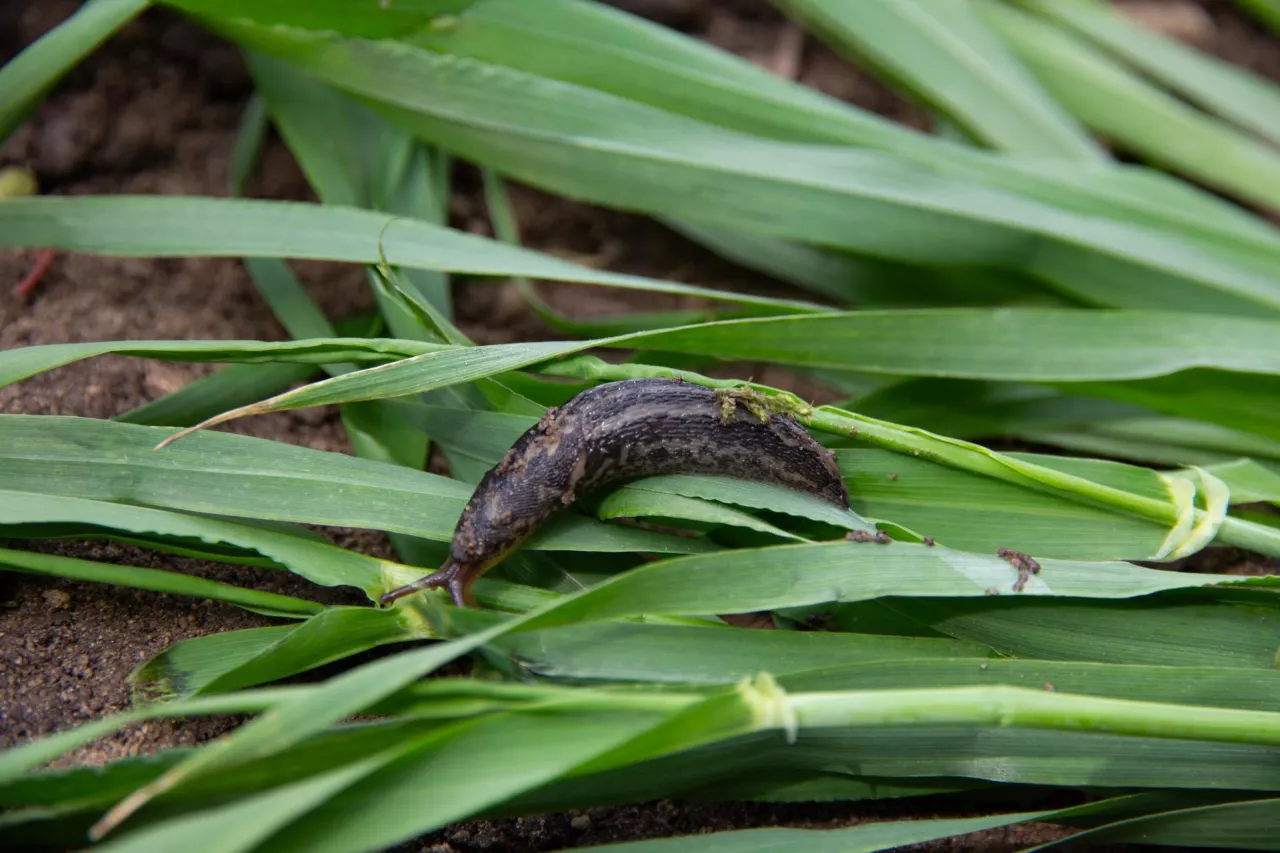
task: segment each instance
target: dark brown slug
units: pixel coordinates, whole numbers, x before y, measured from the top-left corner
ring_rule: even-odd
[[[675,379],[632,379],[600,385],[580,393],[562,407],[549,409],[539,422],[520,437],[497,466],[486,473],[464,509],[453,536],[449,559],[439,571],[381,597],[384,606],[421,589],[447,587],[456,605],[474,604],[469,588],[474,580],[518,547],[552,515],[591,490],[621,479],[662,474],[713,474],[776,484],[819,497],[841,508],[849,508],[849,495],[832,452],[822,447],[791,415],[770,412],[759,397],[748,391],[719,391]]]

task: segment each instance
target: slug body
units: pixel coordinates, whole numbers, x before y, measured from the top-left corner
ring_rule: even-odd
[[[423,588],[448,588],[456,605],[471,604],[470,584],[515,549],[555,513],[589,491],[622,479],[672,473],[713,474],[770,483],[812,494],[844,509],[849,507],[849,496],[832,452],[824,448],[790,415],[769,412],[742,392],[724,392],[677,380],[635,379],[604,384],[582,392],[560,408],[552,408],[514,444],[499,464],[487,472],[467,503],[455,530],[448,561],[435,573],[381,597],[383,606]]]

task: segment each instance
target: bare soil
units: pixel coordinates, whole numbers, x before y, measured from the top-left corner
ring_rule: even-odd
[[[229,152],[251,86],[237,51],[170,13],[150,12],[124,30],[69,75],[0,152],[0,165],[21,164],[33,169],[44,193],[225,195]],[[0,749],[129,708],[128,674],[177,639],[267,624],[268,620],[227,605],[113,587],[0,573]],[[110,339],[281,338],[285,336],[236,260],[138,260],[60,254],[32,298],[19,298],[9,291],[35,260],[33,254],[0,254],[0,348]],[[984,808],[959,798],[899,802],[789,805],[660,803],[455,825],[397,849],[420,851],[540,851],[625,840],[771,825],[830,827],[888,818],[978,815]],[[518,187],[515,200],[526,239],[537,248],[618,270],[785,296],[786,288],[728,264],[647,219],[568,202]],[[929,116],[799,32],[762,1],[618,0],[774,70],[917,127],[926,127]],[[180,387],[210,367],[107,357],[68,366],[0,391],[0,412],[111,417]],[[1280,53],[1275,40],[1234,13],[1228,3],[1126,1],[1136,18],[1274,77],[1280,77]],[[100,561],[167,568],[330,602],[359,600],[345,591],[319,589],[290,575],[188,560],[112,543],[26,542],[17,547]],[[555,338],[508,284],[465,281],[454,286],[458,320],[464,330],[482,343]],[[67,760],[88,765],[208,739],[228,730],[233,720],[138,725],[77,752]],[[231,430],[330,451],[351,452],[335,412],[321,408],[236,422]],[[0,62],[75,11],[77,0],[8,0],[0,5]],[[295,266],[330,316],[343,317],[372,305],[360,270],[350,266],[304,262]],[[580,316],[683,306],[682,299],[562,285],[543,285],[542,294],[562,310]],[[259,197],[313,199],[297,166],[277,139],[269,141],[251,191]],[[1060,829],[1030,824],[912,848],[933,851],[1011,851],[1062,836]],[[455,226],[483,233],[488,229],[473,177],[463,174],[451,206]],[[387,555],[386,537],[373,532],[336,530],[333,538],[349,547]],[[1072,802],[1073,795],[1057,793],[1048,800],[1001,804],[1020,809]],[[786,373],[770,367],[753,375],[776,384],[789,384]],[[1250,557],[1240,554],[1230,568],[1240,570]],[[812,398],[821,389],[796,388]]]

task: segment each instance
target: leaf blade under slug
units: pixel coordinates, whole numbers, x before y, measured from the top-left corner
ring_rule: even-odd
[[[196,513],[393,531],[447,543],[471,489],[454,480],[393,465],[238,435],[211,432],[199,435],[188,450],[179,445],[171,452],[155,453],[155,441],[172,430],[88,419],[0,414],[0,488],[23,492],[44,492],[101,501],[121,502]],[[684,553],[715,549],[711,543],[596,522],[584,516],[565,514],[551,524],[530,548],[598,551],[615,548],[620,552]]]

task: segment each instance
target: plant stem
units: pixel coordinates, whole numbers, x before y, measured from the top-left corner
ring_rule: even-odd
[[[1118,735],[1280,746],[1280,713],[1199,707],[1086,696],[1004,686],[955,688],[950,690],[859,691],[795,694],[788,697],[800,729],[894,725],[972,725],[1099,732]]]

